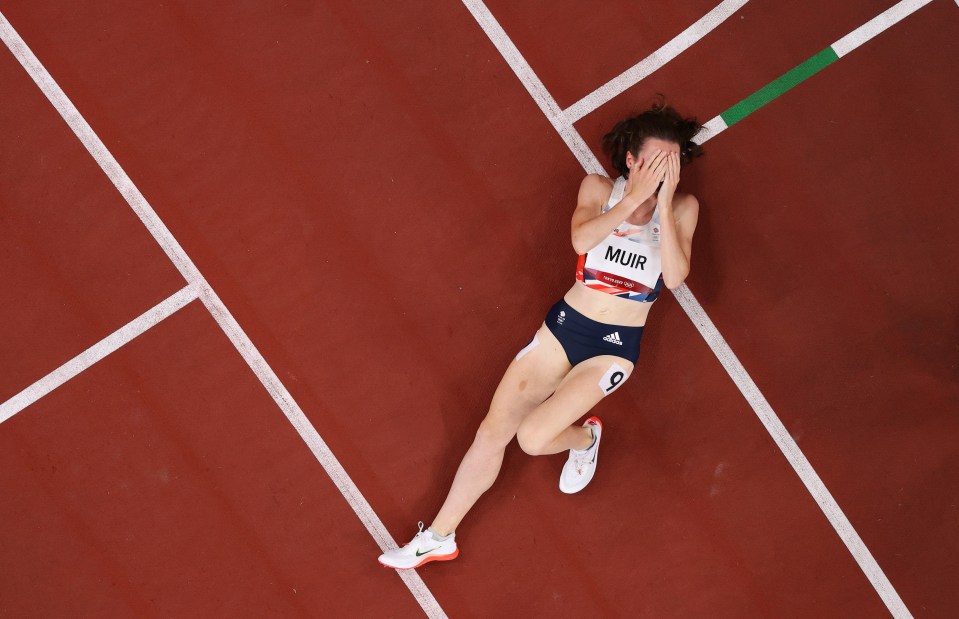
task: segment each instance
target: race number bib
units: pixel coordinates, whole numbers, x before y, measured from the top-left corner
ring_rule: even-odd
[[[599,383],[599,387],[604,396],[609,394],[616,390],[628,377],[628,373],[625,368],[614,362],[600,379]]]
[[[630,282],[637,282],[651,289],[655,287],[662,271],[660,251],[658,247],[651,247],[624,237],[610,236],[602,243],[588,253],[584,268],[612,276],[607,283],[614,283],[617,278],[627,282],[615,284],[628,288]]]

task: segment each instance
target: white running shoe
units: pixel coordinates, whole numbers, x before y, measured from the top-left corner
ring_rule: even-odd
[[[594,416],[586,420],[583,427],[590,427],[595,438],[593,445],[587,449],[583,450],[571,449],[561,474],[559,485],[561,491],[568,494],[572,494],[578,492],[587,486],[593,478],[596,469],[598,458],[598,451],[602,433],[602,422]]]
[[[431,531],[423,529],[423,522],[418,522],[419,531],[409,543],[401,548],[383,553],[378,559],[380,564],[396,569],[413,569],[431,561],[446,561],[454,559],[458,556],[458,550],[455,540],[455,533],[450,534],[448,538],[442,541],[434,539]]]

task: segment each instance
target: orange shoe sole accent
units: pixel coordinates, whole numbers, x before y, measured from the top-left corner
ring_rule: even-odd
[[[586,420],[586,424],[587,423],[592,420],[595,420],[601,429],[603,424],[599,418],[595,416],[591,416]]]
[[[407,568],[392,568],[392,567],[381,563],[382,567],[387,567],[392,569],[403,570],[416,569],[431,561],[448,561],[457,558],[459,554],[459,550],[458,548],[452,553],[445,555],[428,556],[415,565]]]
[[[410,568],[405,569],[415,569],[420,567],[429,562],[434,561],[448,561],[457,558],[459,551],[458,547],[454,552],[446,555],[429,556],[423,559],[421,562]]]

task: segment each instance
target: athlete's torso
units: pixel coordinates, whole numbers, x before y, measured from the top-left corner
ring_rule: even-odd
[[[661,270],[660,245],[660,216],[658,204],[643,226],[624,221],[594,248],[579,257],[576,272],[577,282],[565,297],[567,302],[581,312],[597,321],[625,325],[643,325],[651,305],[664,287]],[[603,208],[603,213],[616,205],[622,198],[626,181],[621,176],[613,185],[609,198]]]

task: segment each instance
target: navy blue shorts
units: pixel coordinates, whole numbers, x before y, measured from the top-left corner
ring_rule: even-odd
[[[561,298],[548,312],[545,324],[561,344],[571,365],[576,365],[591,358],[604,355],[611,355],[626,359],[635,364],[638,360],[643,327],[610,325],[590,319],[573,308]]]

